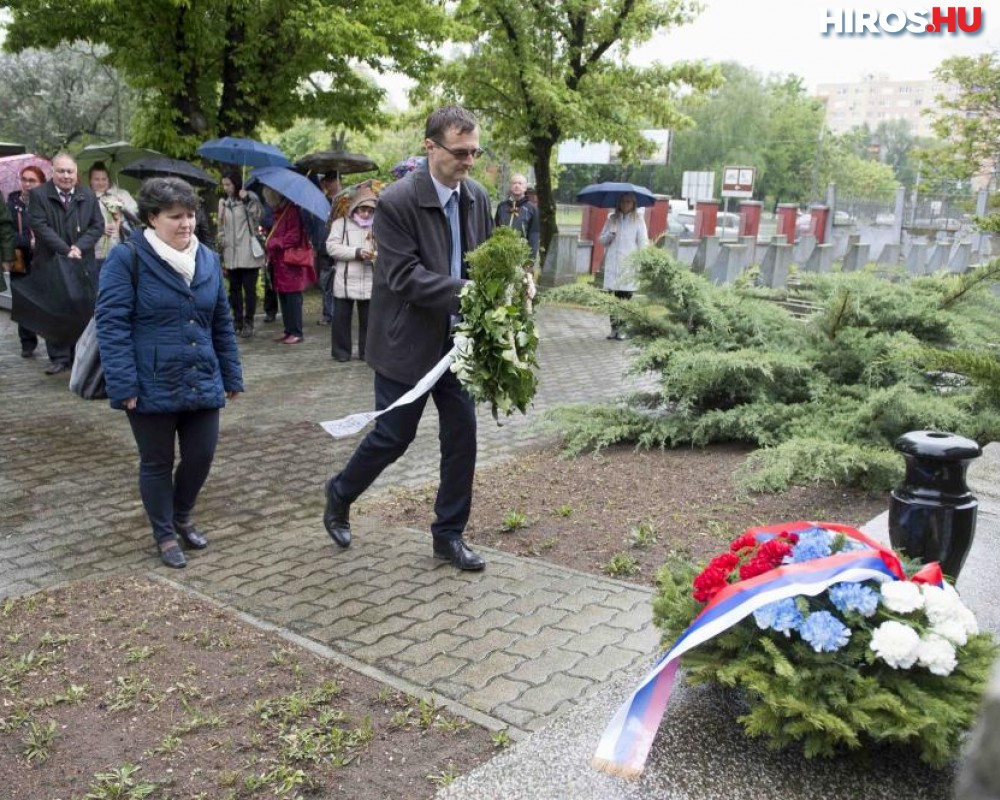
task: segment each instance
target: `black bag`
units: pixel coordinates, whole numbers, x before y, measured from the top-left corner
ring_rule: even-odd
[[[12,320],[53,342],[73,343],[82,333],[93,315],[96,300],[99,265],[93,257],[78,259],[57,255],[49,263],[41,264],[35,261],[29,274],[12,284]]]
[[[107,399],[104,371],[100,359],[100,355],[96,332],[95,320],[92,318],[77,341],[69,384],[70,390],[84,399]]]
[[[95,319],[92,317],[77,341],[69,384],[70,390],[84,399],[107,399],[105,375],[100,359],[99,345],[97,340]],[[131,251],[131,268],[130,272],[133,291],[137,288],[139,267],[137,250],[130,241],[126,245]]]

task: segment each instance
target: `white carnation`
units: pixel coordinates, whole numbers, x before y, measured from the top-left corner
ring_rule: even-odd
[[[967,632],[964,625],[959,619],[951,619],[949,620],[943,620],[933,624],[931,630],[932,633],[947,640],[957,646],[964,646],[967,642]]]
[[[957,664],[957,658],[954,646],[948,641],[932,633],[921,640],[917,649],[919,664],[927,668],[931,673],[941,676],[946,676],[951,674]]]
[[[881,597],[883,605],[891,611],[898,613],[909,613],[923,607],[924,601],[919,585],[908,581],[886,581],[881,586]]]
[[[939,587],[931,585],[923,585],[921,589],[925,603],[925,613],[932,624],[944,622],[953,618],[957,615],[958,610],[962,605],[956,594],[950,593]]]
[[[917,659],[917,654],[920,643],[920,638],[916,630],[907,625],[894,621],[886,621],[874,630],[869,647],[880,658],[895,669],[911,667]]]

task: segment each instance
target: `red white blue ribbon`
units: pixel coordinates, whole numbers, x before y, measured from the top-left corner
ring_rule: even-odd
[[[842,534],[865,545],[866,549],[850,551],[799,563],[784,565],[752,578],[731,584],[714,596],[674,644],[660,659],[610,721],[599,742],[592,761],[594,767],[609,774],[632,778],[641,774],[671,694],[680,659],[683,654],[729,629],[761,607],[781,599],[802,595],[815,596],[840,582],[907,580],[898,555],[856,529],[833,523],[795,522],[747,529],[746,534],[754,535],[758,542],[786,533],[800,533],[820,529]],[[911,579],[915,582],[941,584],[943,577],[939,565],[935,563],[926,566]]]

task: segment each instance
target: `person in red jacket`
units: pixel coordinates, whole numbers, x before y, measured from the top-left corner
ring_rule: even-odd
[[[310,256],[309,264],[293,264],[287,257],[289,250],[309,247],[308,237],[302,220],[300,208],[267,186],[263,190],[266,202],[272,206],[274,221],[266,242],[267,256],[274,269],[274,284],[281,308],[284,332],[274,340],[289,345],[300,344],[304,339],[303,316],[303,294],[305,289],[317,280]]]

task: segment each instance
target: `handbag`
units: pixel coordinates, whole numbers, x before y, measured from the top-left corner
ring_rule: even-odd
[[[92,317],[76,344],[69,384],[70,390],[84,399],[102,399],[107,398],[105,379],[97,340],[95,319]]]
[[[10,274],[16,274],[23,275],[28,273],[28,260],[26,250],[20,247],[16,247],[14,253],[14,258],[10,270]],[[18,236],[23,235],[23,226],[22,213],[19,209],[17,212],[18,232]]]
[[[314,266],[314,252],[307,239],[304,227],[302,227],[302,236],[299,243],[292,247],[284,249],[282,263],[286,266],[304,268]],[[268,240],[278,228],[281,221],[290,210],[295,211],[294,207],[289,207],[284,210],[279,218],[275,222],[268,235]]]
[[[265,241],[251,223],[245,203],[243,207],[245,213],[246,221],[251,234],[250,246],[251,254],[254,259],[259,259],[264,257],[266,252],[264,247]]]
[[[10,273],[23,275],[28,273],[28,264],[25,251],[21,248],[15,248],[14,253],[14,258],[10,269]]]

